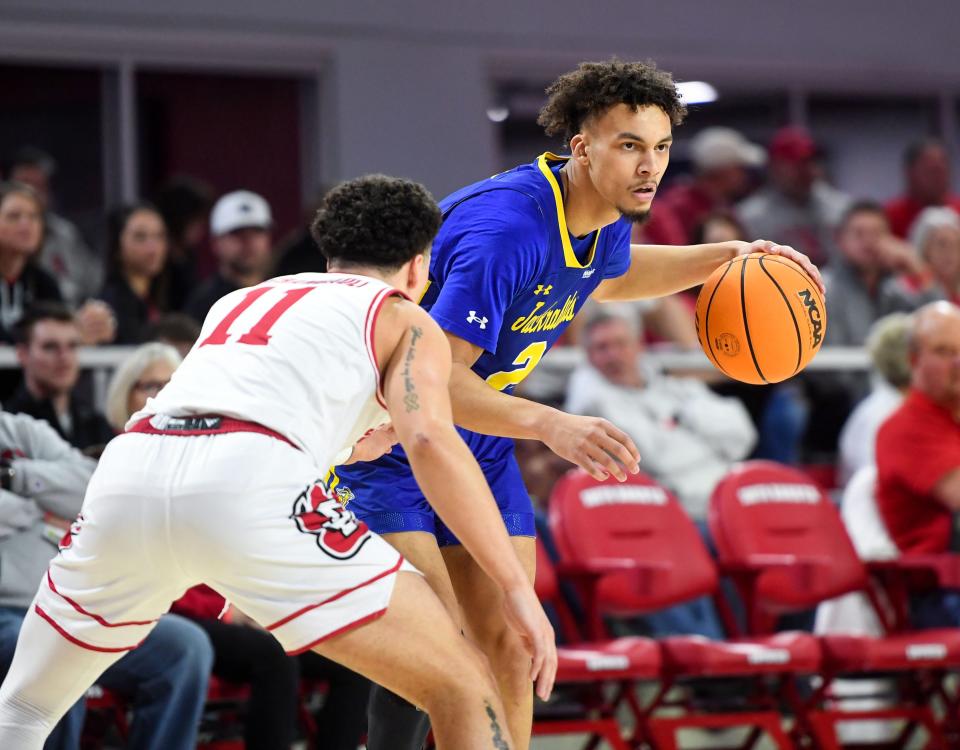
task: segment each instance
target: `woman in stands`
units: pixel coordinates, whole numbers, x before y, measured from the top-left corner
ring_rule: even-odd
[[[10,344],[13,340],[13,328],[30,305],[39,301],[63,301],[56,279],[33,262],[43,243],[43,209],[39,198],[33,189],[22,183],[0,183],[0,278],[0,340]]]
[[[168,310],[169,276],[167,272],[168,250],[167,228],[159,212],[149,204],[140,203],[121,207],[110,216],[108,230],[107,279],[100,296],[113,310],[117,319],[116,344],[142,343],[144,327]]]

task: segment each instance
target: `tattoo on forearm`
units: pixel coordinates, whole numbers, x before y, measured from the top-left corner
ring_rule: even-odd
[[[484,700],[487,715],[490,720],[490,727],[492,732],[493,750],[510,750],[506,740],[503,736],[496,713],[488,701]]]
[[[410,372],[412,363],[416,352],[416,343],[423,333],[421,327],[413,326],[411,329],[411,341],[405,358],[403,375],[405,391],[404,402],[406,410],[408,413],[419,409],[419,401],[414,382]]]

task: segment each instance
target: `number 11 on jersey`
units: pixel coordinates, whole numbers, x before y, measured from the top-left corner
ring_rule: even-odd
[[[312,286],[289,289],[285,292],[282,298],[272,305],[258,322],[236,339],[236,343],[251,345],[266,345],[269,340],[269,331],[281,316],[299,300],[316,288]],[[227,344],[229,338],[229,330],[242,313],[251,307],[260,297],[276,288],[275,286],[258,286],[248,291],[244,297],[221,321],[200,346]]]

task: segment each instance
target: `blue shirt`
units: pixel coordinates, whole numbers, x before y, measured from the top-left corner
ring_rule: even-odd
[[[559,170],[567,159],[546,153],[532,162],[463,188],[440,202],[444,220],[432,247],[429,282],[420,303],[444,330],[484,349],[472,369],[491,386],[508,394],[530,374],[602,280],[624,274],[630,266],[630,222],[625,217],[582,238],[574,238],[567,229]],[[512,452],[512,441],[457,428],[480,462],[495,461]],[[386,470],[408,469],[405,456],[399,447],[373,464]],[[345,477],[353,467],[342,467]]]
[[[429,283],[421,303],[443,329],[485,350],[472,369],[496,389],[509,393],[533,370],[602,280],[624,274],[630,265],[630,221],[623,218],[578,240],[567,231],[559,169],[567,159],[544,153],[536,161],[466,187],[440,202],[444,220],[432,248]]]

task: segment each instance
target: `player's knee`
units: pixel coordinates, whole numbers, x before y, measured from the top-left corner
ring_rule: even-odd
[[[504,669],[509,669],[515,665],[518,672],[528,672],[527,664],[529,660],[529,654],[518,634],[502,621],[489,623],[476,634],[478,644],[495,668],[498,674],[502,674]]]
[[[446,666],[435,675],[435,679],[424,697],[424,707],[429,712],[440,705],[445,706],[462,705],[497,693],[496,682],[489,662],[486,657],[478,648],[467,642],[461,642],[456,655],[447,661]]]

